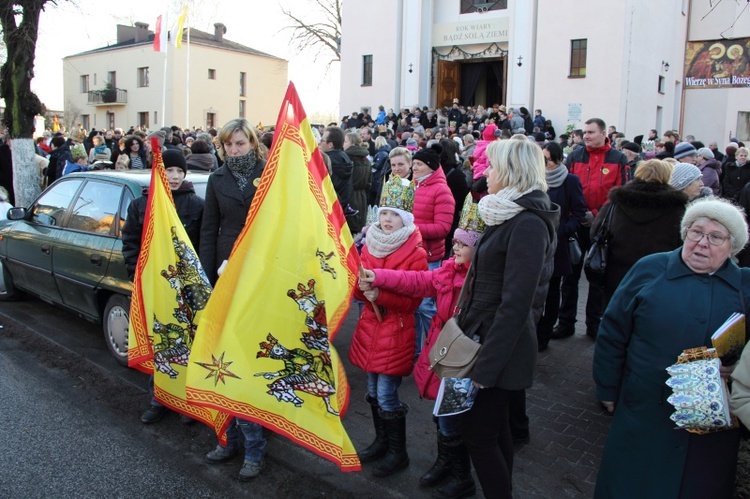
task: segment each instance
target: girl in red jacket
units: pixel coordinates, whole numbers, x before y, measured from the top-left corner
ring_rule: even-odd
[[[454,234],[453,247],[454,256],[443,263],[438,269],[425,271],[412,271],[381,269],[367,270],[362,280],[381,290],[391,290],[411,296],[436,298],[437,313],[433,318],[425,344],[414,369],[414,378],[422,397],[433,400],[437,397],[440,380],[430,368],[429,352],[445,322],[454,315],[461,291],[473,255],[474,247],[485,226],[477,214],[477,207],[469,193],[464,203],[459,225]],[[437,491],[434,497],[465,497],[474,494],[476,489],[471,473],[471,466],[468,453],[463,444],[460,429],[460,415],[438,417],[438,455],[435,463],[420,479],[420,485],[427,487],[433,486],[450,477],[449,481]]]
[[[355,292],[355,299],[366,301],[353,336],[349,357],[351,363],[367,372],[367,400],[370,404],[376,435],[375,442],[358,454],[362,463],[381,459],[373,475],[382,477],[389,476],[409,465],[409,459],[406,449],[406,434],[405,417],[409,408],[398,399],[398,388],[403,377],[412,372],[415,335],[415,311],[421,300],[412,296],[379,289],[363,281]],[[378,214],[378,221],[369,227],[361,255],[362,265],[366,268],[384,268],[398,270],[427,270],[427,256],[422,244],[422,238],[411,213],[414,196],[414,186],[411,181],[394,176],[385,185]]]

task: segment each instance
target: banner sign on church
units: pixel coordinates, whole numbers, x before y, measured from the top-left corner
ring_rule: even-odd
[[[750,38],[742,39],[687,42],[685,63],[686,71],[684,85],[686,89],[701,88],[734,88],[750,87]]]
[[[433,32],[432,39],[434,47],[493,43],[508,42],[509,38],[509,17],[495,18],[464,22],[436,24],[433,27]]]

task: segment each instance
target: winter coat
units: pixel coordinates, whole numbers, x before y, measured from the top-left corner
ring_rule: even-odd
[[[191,153],[186,159],[186,166],[189,171],[203,171],[210,172],[216,169],[218,164],[215,155],[211,153]]]
[[[97,161],[111,161],[111,150],[105,146],[99,146],[97,147],[92,147],[89,152],[88,163],[92,164]]]
[[[349,203],[352,208],[359,211],[357,215],[348,218],[349,227],[352,234],[360,232],[365,225],[367,216],[367,196],[371,186],[372,176],[372,164],[367,157],[369,152],[365,146],[351,146],[345,151],[353,162],[352,183],[352,193]]]
[[[372,303],[367,300],[362,292],[357,288],[354,293],[355,298],[365,302],[354,332],[348,358],[353,364],[366,372],[396,376],[407,376],[412,372],[415,338],[415,312],[422,300],[420,297],[381,289],[375,304],[380,307],[383,321],[378,323]],[[361,256],[361,262],[364,267],[370,269],[382,269],[427,271],[427,260],[420,233],[418,229],[395,251],[384,258],[373,257],[365,244]]]
[[[710,188],[715,196],[719,196],[721,193],[721,186],[720,177],[722,169],[721,168],[721,163],[715,159],[711,159],[701,163],[698,167],[702,174],[703,185]]]
[[[69,149],[66,151],[62,145],[60,148],[57,148],[50,153],[49,158],[49,163],[46,174],[47,180],[47,186],[51,185],[58,178],[57,166],[59,162],[59,158],[65,153],[70,154]]]
[[[439,168],[422,181],[418,182],[414,197],[413,213],[415,222],[422,235],[424,247],[427,252],[429,262],[440,261],[445,255],[445,239],[451,229],[455,207],[455,201],[448,186],[443,169]]]
[[[742,311],[740,293],[750,298],[750,269],[741,269],[729,259],[715,274],[697,274],[684,264],[679,249],[647,256],[634,265],[613,296],[603,316],[596,340],[593,368],[597,400],[617,402],[605,446],[596,486],[595,498],[675,498],[679,497],[724,498],[732,497],[739,438],[737,430],[700,435],[677,429],[669,417],[675,410],[666,400],[672,393],[665,383],[668,377],[665,369],[676,362],[678,355],[685,349],[711,345],[710,335],[734,312]]]
[[[680,226],[688,199],[684,191],[677,191],[669,185],[635,179],[624,186],[612,188],[609,195],[610,201],[614,206],[614,211],[610,218],[610,237],[608,245],[608,258],[605,276],[604,295],[606,304],[630,268],[642,257],[655,253],[669,251],[681,246]],[[606,205],[600,211],[591,228],[591,238],[595,236],[609,210]]]
[[[386,145],[379,148],[373,160],[371,188],[371,192],[369,200],[369,204],[378,205],[380,200],[380,196],[382,191],[382,180],[386,174],[390,174],[390,167],[387,172],[384,169],[389,159],[389,154],[392,149],[390,145]]]
[[[745,162],[741,167],[735,161],[724,164],[723,168],[722,195],[725,198],[733,201],[737,201],[743,187],[750,182],[750,161]]]
[[[584,200],[580,181],[576,175],[568,174],[561,186],[549,189],[547,193],[551,201],[560,207],[560,220],[557,230],[557,246],[554,259],[554,276],[559,277],[572,275],[573,269],[570,259],[569,246],[568,242],[570,237],[575,235],[584,220],[587,209]]]
[[[141,241],[148,199],[148,189],[144,188],[142,196],[131,202],[128,208],[126,220],[122,230],[122,251],[128,273],[131,279],[134,275],[141,247]],[[184,227],[195,251],[198,252],[202,217],[204,208],[204,200],[195,194],[195,190],[192,183],[184,180],[179,189],[171,191],[178,216]]]
[[[745,348],[731,376],[733,380],[730,401],[731,410],[733,414],[737,416],[745,427],[750,427],[750,349]]]
[[[455,256],[444,262],[441,267],[431,271],[412,271],[380,269],[376,271],[376,278],[372,285],[381,289],[393,290],[408,295],[418,297],[434,297],[436,301],[437,314],[433,316],[423,348],[414,368],[414,379],[421,396],[433,400],[437,397],[440,380],[430,368],[429,351],[434,344],[445,322],[452,317],[459,297],[461,288],[467,275],[468,264],[455,264]]]
[[[464,202],[470,190],[463,172],[458,165],[448,168],[443,166],[447,184],[454,199],[455,205],[452,222],[450,230],[445,239],[445,250],[444,255],[450,255],[452,248],[452,241],[454,232],[458,225]]]
[[[476,146],[474,150],[474,156],[475,160],[473,164],[474,180],[477,180],[483,177],[485,171],[489,165],[489,160],[486,154],[486,149],[491,141],[479,140],[475,142]]]
[[[459,326],[470,338],[477,334],[482,345],[476,363],[467,376],[485,387],[496,387],[508,390],[528,389],[532,384],[537,351],[536,325],[541,315],[554,265],[556,238],[555,231],[559,223],[559,207],[551,203],[546,193],[536,190],[514,201],[526,209],[500,225],[487,226],[476,246],[472,263],[473,269],[469,278],[468,298],[458,319]]]
[[[378,114],[375,123],[377,125],[384,125],[386,121],[386,113],[384,110],[380,110]]]
[[[341,150],[331,150],[326,153],[331,161],[331,179],[335,190],[343,210],[349,204],[353,188],[352,174],[353,172],[353,162],[345,152]]]
[[[222,166],[210,175],[206,187],[205,205],[200,234],[200,249],[199,254],[202,265],[211,284],[215,285],[218,276],[216,271],[229,256],[235,242],[243,229],[250,205],[257,189],[256,180],[260,178],[265,164],[265,160],[260,160],[251,177],[245,193],[241,192],[234,176],[226,167]]]
[[[581,181],[584,197],[588,210],[596,215],[601,207],[606,202],[609,191],[615,186],[625,184],[628,179],[627,158],[624,154],[611,147],[608,141],[600,148],[579,147],[573,150],[567,157],[565,163],[570,173],[575,174]]]

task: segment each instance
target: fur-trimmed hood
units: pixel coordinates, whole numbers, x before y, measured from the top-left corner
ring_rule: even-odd
[[[660,216],[671,208],[685,206],[689,199],[684,192],[676,190],[669,185],[643,181],[639,179],[635,179],[623,186],[614,187],[609,194],[609,199],[630,218],[637,223],[647,223]]]

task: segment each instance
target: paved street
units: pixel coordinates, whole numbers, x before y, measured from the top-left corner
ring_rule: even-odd
[[[408,441],[411,463],[407,471],[387,479],[376,479],[371,476],[371,468],[366,466],[363,473],[340,473],[335,467],[281,438],[273,437],[268,452],[269,468],[254,484],[240,484],[235,477],[241,462],[216,468],[203,465],[202,455],[213,446],[214,440],[209,430],[199,426],[181,427],[173,416],[154,426],[146,427],[138,423],[138,416],[147,403],[146,377],[140,373],[119,367],[106,351],[99,327],[32,299],[16,303],[0,304],[0,322],[5,326],[0,335],[23,337],[25,346],[44,353],[45,361],[54,364],[74,378],[78,376],[85,380],[69,389],[87,392],[98,387],[108,392],[111,400],[96,399],[85,402],[95,408],[97,404],[107,405],[116,410],[117,426],[132,426],[135,433],[150,435],[155,446],[167,446],[171,455],[178,455],[185,466],[179,471],[189,474],[193,466],[204,480],[218,477],[234,493],[246,492],[257,497],[259,490],[265,490],[269,497],[283,497],[273,492],[282,477],[302,473],[314,477],[315,481],[306,481],[305,490],[311,496],[356,497],[429,497],[429,491],[417,487],[418,477],[431,465],[436,453],[434,427],[431,421],[432,403],[418,399],[412,378],[405,379],[401,391],[412,409],[407,419]],[[539,355],[535,385],[528,393],[528,413],[531,420],[531,443],[517,450],[514,469],[515,497],[591,497],[597,468],[609,421],[594,399],[590,372],[593,344],[580,327],[573,338],[551,342],[549,350]],[[350,407],[344,423],[356,447],[361,448],[369,443],[373,435],[369,411],[364,401],[365,374],[346,363],[352,389]],[[345,361],[356,317],[351,312],[335,344]],[[30,326],[28,334],[21,332],[23,328],[7,328],[16,324]],[[64,417],[81,417],[80,411]],[[4,402],[4,407],[20,403]]]

